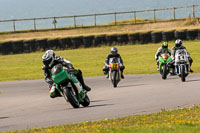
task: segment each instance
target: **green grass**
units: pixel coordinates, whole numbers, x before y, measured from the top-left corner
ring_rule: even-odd
[[[41,58],[44,52],[37,52],[35,53],[24,54],[10,55],[6,55],[4,56],[0,55],[0,72],[1,78],[0,76],[0,81],[21,80],[41,79],[44,78],[42,70],[42,60]],[[157,50],[161,46],[160,42],[159,44],[135,45],[117,46],[122,57],[124,61],[125,69],[125,74],[146,74],[157,73],[154,56]],[[104,65],[104,61],[107,55],[110,51],[111,46],[103,46],[96,48],[85,48],[60,51],[55,51],[56,55],[61,56],[71,61],[75,68],[83,70],[83,76],[103,76],[102,69]],[[200,41],[196,40],[197,41],[183,41],[184,45],[186,46],[192,57],[194,61],[192,68],[196,73],[200,73]],[[168,46],[172,47],[174,42],[170,42]]]
[[[157,113],[141,115],[131,116],[113,119],[109,119],[105,118],[105,119],[100,121],[86,122],[74,124],[63,125],[59,126],[55,126],[47,128],[33,129],[17,131],[10,131],[10,133],[83,133],[99,133],[97,132],[104,133],[122,133],[126,132],[135,133],[196,133],[200,132],[200,106],[194,106],[194,105],[188,108],[183,108],[175,110],[167,111],[163,109],[161,112]]]

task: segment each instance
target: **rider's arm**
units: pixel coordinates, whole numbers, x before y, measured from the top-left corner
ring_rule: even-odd
[[[156,53],[155,55],[155,59],[158,60],[158,56],[159,56],[161,52],[161,48],[159,48]]]
[[[53,83],[53,81],[51,77],[51,73],[50,72],[46,66],[43,66],[42,69],[44,73],[45,79],[46,82],[50,85],[54,84]]]
[[[168,47],[168,52],[171,57],[171,53],[172,54],[170,49]]]
[[[74,69],[74,68],[71,62],[59,56],[58,56],[56,60],[57,60],[64,66],[69,69]]]
[[[119,54],[120,62],[123,66],[123,61],[120,55]]]
[[[107,55],[106,59],[104,63],[107,67],[109,64],[110,55]]]

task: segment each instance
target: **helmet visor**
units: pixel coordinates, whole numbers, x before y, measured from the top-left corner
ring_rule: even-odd
[[[49,66],[51,64],[52,60],[52,58],[48,59],[50,60],[43,60],[43,64],[46,66]]]

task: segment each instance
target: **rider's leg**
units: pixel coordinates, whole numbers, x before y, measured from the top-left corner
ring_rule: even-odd
[[[87,90],[85,91],[90,91],[92,89],[90,87],[85,84],[82,74],[81,70],[76,70],[76,72],[74,72],[74,74],[82,85],[83,87],[83,89]]]

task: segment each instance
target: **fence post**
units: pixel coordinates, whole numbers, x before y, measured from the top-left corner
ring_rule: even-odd
[[[54,26],[55,30],[56,28],[56,24],[57,22],[55,16],[54,18],[53,22]]]
[[[36,19],[34,19],[34,29],[36,32]]]
[[[74,28],[76,28],[76,16],[74,16]]]
[[[114,16],[115,26],[117,24],[116,19],[116,13],[115,11]]]
[[[195,5],[192,6],[193,18],[195,18]]]
[[[96,14],[94,14],[94,24],[96,27]]]
[[[14,33],[16,30],[15,19],[14,21],[13,19],[13,23]]]
[[[173,13],[174,21],[176,18],[176,11],[175,13],[176,8],[173,8]]]
[[[153,12],[154,18],[154,22],[156,22],[156,12],[155,14],[156,10],[154,8]]]
[[[136,25],[136,11],[134,11],[134,22]]]

